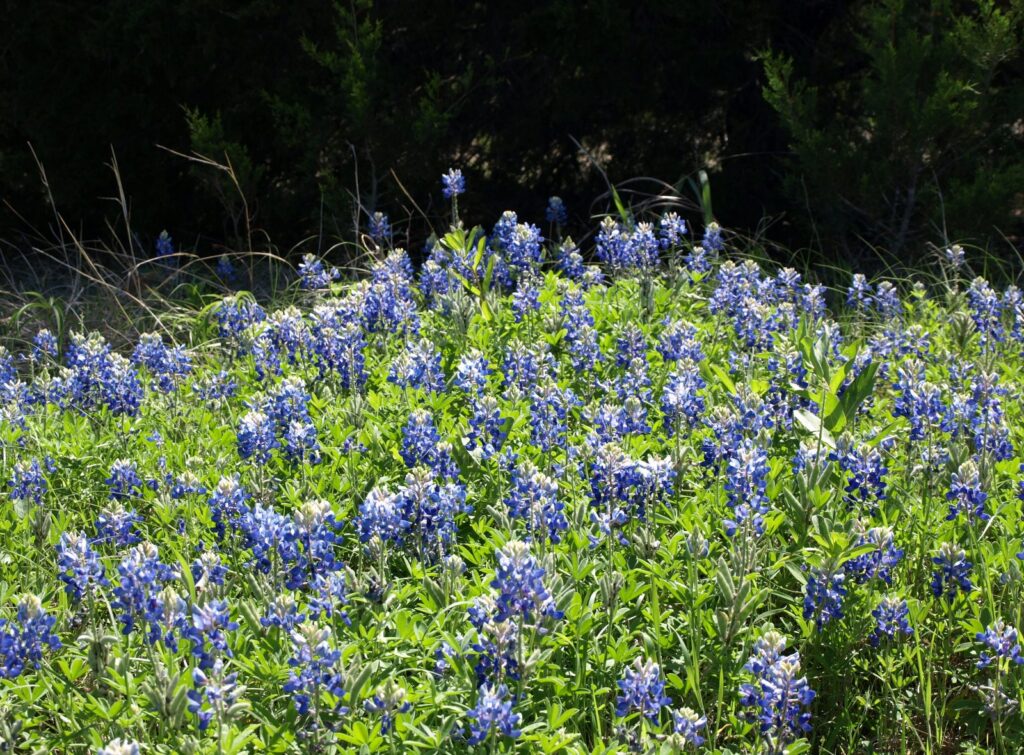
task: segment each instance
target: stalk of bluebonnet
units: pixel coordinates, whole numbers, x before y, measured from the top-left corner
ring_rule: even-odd
[[[48,490],[48,483],[37,458],[30,461],[22,459],[15,462],[12,469],[11,477],[8,483],[10,489],[9,498],[16,503],[31,504],[37,507],[41,506],[43,498]]]
[[[811,731],[809,707],[816,694],[809,686],[805,677],[800,677],[800,660],[798,651],[783,656],[786,645],[785,636],[770,630],[755,643],[754,651],[744,669],[753,675],[753,681],[740,686],[740,704],[750,709],[747,714],[749,719],[759,724],[759,731],[767,751],[773,755],[782,755],[787,745],[800,735]]]
[[[445,378],[441,363],[441,355],[433,343],[426,339],[421,339],[409,345],[407,349],[396,357],[391,366],[388,377],[388,381],[403,388],[420,388],[429,393],[443,393]]]
[[[157,546],[145,541],[131,549],[118,567],[120,581],[113,589],[115,598],[110,607],[119,614],[118,619],[123,624],[122,634],[127,637],[141,621],[147,627],[146,640],[151,644],[160,640],[164,633],[162,623],[164,606],[159,594],[165,584],[179,577],[176,569],[161,563]]]
[[[115,738],[107,743],[106,745],[96,751],[95,755],[140,755],[140,747],[138,743],[131,741]]]
[[[368,228],[368,232],[371,239],[379,244],[390,245],[392,234],[392,228],[387,214],[379,211],[372,213],[369,217]]]
[[[229,286],[233,286],[237,281],[237,274],[233,264],[229,256],[225,255],[220,255],[215,268],[215,272],[221,281]]]
[[[893,530],[888,527],[874,527],[865,531],[861,530],[855,545],[858,547],[867,545],[874,546],[873,550],[850,559],[844,566],[844,570],[852,576],[859,585],[876,578],[888,585],[892,585],[892,571],[903,558],[904,550],[896,547]],[[857,525],[859,530],[862,526],[858,521]]]
[[[849,438],[845,436],[839,439],[836,450],[829,455],[829,459],[837,462],[841,471],[849,474],[845,488],[847,509],[853,510],[855,506],[859,506],[874,514],[880,502],[886,500],[887,486],[885,478],[888,473],[882,454],[877,448],[865,444],[859,447]]]
[[[293,553],[292,562],[287,574],[286,587],[290,589],[306,588],[319,576],[325,576],[344,569],[344,564],[337,558],[336,547],[343,540],[340,531],[342,523],[335,517],[330,503],[322,499],[305,501],[293,515],[294,525],[292,531],[295,545],[299,546]]]
[[[591,370],[601,358],[597,332],[593,316],[587,307],[581,289],[568,288],[563,291],[561,306],[565,344],[575,370],[580,371]]]
[[[673,734],[669,737],[669,741],[677,749],[681,751],[691,744],[696,749],[704,743],[706,739],[698,733],[705,728],[707,721],[706,717],[701,715],[686,706],[680,709],[672,711],[673,725]]]
[[[936,556],[931,559],[937,567],[933,573],[931,584],[932,593],[937,597],[945,597],[947,601],[952,602],[960,592],[967,593],[972,591],[974,587],[970,579],[972,564],[966,557],[966,551],[949,542],[941,544]]]
[[[568,428],[568,415],[571,408],[580,404],[570,388],[561,389],[554,381],[548,380],[537,384],[531,395],[530,414],[531,444],[546,453],[555,449],[566,435]]]
[[[411,704],[406,698],[407,692],[391,678],[377,689],[375,695],[369,700],[365,701],[364,706],[368,712],[381,715],[381,734],[391,734],[394,726],[396,715],[411,711]]]
[[[435,479],[435,472],[426,467],[416,467],[406,475],[404,486],[399,491],[406,519],[411,522],[412,529],[416,534],[418,554],[422,561],[437,561],[443,558],[452,546],[457,532],[456,517],[460,514],[472,512],[472,507],[466,503],[466,491],[462,485],[451,480],[440,485]]]
[[[644,661],[637,657],[631,668],[626,669],[623,678],[617,682],[620,691],[616,699],[616,716],[625,717],[633,713],[638,713],[641,719],[645,718],[656,723],[663,707],[671,704],[671,700],[664,694],[665,682],[657,663],[651,660]]]
[[[120,503],[114,503],[103,509],[96,521],[97,543],[110,543],[119,547],[124,547],[138,543],[140,539],[135,529],[136,525],[142,522],[142,518],[134,511],[126,508]]]
[[[84,534],[73,532],[63,532],[57,548],[57,563],[61,570],[59,577],[65,584],[65,592],[74,603],[79,603],[86,594],[90,594],[100,587],[110,586],[103,565],[97,552]]]
[[[843,619],[842,601],[847,592],[844,584],[846,575],[842,569],[837,567],[825,568],[812,567],[805,586],[805,594],[803,608],[803,618],[808,619],[814,618],[816,628],[819,632],[834,619]]]
[[[493,372],[486,358],[479,350],[474,348],[463,354],[460,358],[453,381],[454,385],[470,396],[482,396],[487,389],[487,379]]]
[[[551,196],[548,200],[545,215],[547,222],[559,227],[566,225],[568,219],[567,210],[563,201],[559,196]]]
[[[333,729],[334,725],[348,710],[342,704],[344,693],[339,665],[341,654],[332,644],[332,633],[330,628],[307,620],[292,632],[292,654],[288,662],[292,670],[283,690],[291,695],[298,715],[309,717],[309,726],[315,747],[319,745],[319,733],[321,728]]]
[[[146,333],[141,335],[132,355],[132,361],[135,365],[145,367],[153,379],[151,387],[164,393],[171,393],[193,371],[191,358],[182,346],[167,347],[160,334]]]
[[[1013,665],[1024,664],[1024,658],[1020,654],[1020,648],[1017,631],[1014,627],[1006,625],[1001,619],[997,619],[983,631],[976,634],[976,640],[984,645],[986,649],[981,652],[977,664],[978,669],[988,669],[990,677],[988,684],[980,688],[987,711],[992,718],[995,725],[996,736],[1002,749],[1002,720],[1014,711],[1018,705],[1018,701],[1006,694],[1006,679]]]
[[[531,461],[526,460],[513,470],[512,474],[510,494],[504,499],[512,518],[525,520],[527,529],[527,541],[540,540],[542,551],[547,540],[557,544],[561,541],[560,533],[566,529],[568,524],[564,514],[564,504],[560,501],[557,480],[539,471]]]
[[[458,196],[462,194],[466,191],[466,186],[465,179],[461,170],[452,168],[446,173],[441,176],[442,192],[445,199],[451,200],[452,204],[452,227],[457,226],[459,222],[458,203]]]
[[[513,703],[507,686],[503,684],[497,686],[485,684],[480,687],[476,706],[465,714],[471,720],[467,732],[467,742],[472,745],[481,744],[494,734],[516,739],[521,735],[521,730],[517,727],[521,724],[522,716],[512,710]]]
[[[967,290],[967,297],[971,316],[980,335],[980,343],[983,353],[1005,340],[1006,331],[1003,322],[1002,300],[986,280],[979,276],[974,279]]]
[[[18,604],[15,619],[11,620],[0,618],[0,679],[12,679],[18,677],[27,668],[39,669],[45,649],[56,650],[63,645],[53,630],[57,620],[44,609],[39,598],[33,595],[25,595]]]
[[[706,388],[706,382],[701,375],[698,366],[689,359],[681,359],[670,375],[665,385],[662,397],[662,411],[664,415],[664,428],[670,437],[679,434],[683,429],[692,430],[706,410],[705,398],[699,393]]]
[[[194,689],[187,691],[189,712],[196,716],[200,731],[206,731],[212,723],[216,723],[218,753],[223,753],[224,725],[238,713],[241,705],[236,701],[245,689],[237,684],[237,672],[226,673],[224,661],[218,658],[209,670],[194,668],[192,674]]]
[[[767,494],[768,457],[766,451],[748,438],[735,448],[729,458],[726,473],[725,489],[728,495],[728,502],[733,511],[733,517],[724,521],[726,533],[730,538],[739,530],[749,531],[759,536],[763,533],[763,517],[769,510]]]
[[[251,459],[258,464],[265,464],[270,460],[272,450],[281,447],[275,433],[275,426],[273,420],[262,411],[253,410],[246,413],[241,419],[237,433],[237,447],[239,455],[242,459]]]
[[[531,313],[540,310],[541,279],[530,271],[520,276],[515,290],[512,297],[512,308],[516,322],[521,322]]]
[[[711,222],[705,228],[701,244],[703,248],[715,253],[724,250],[724,241],[722,237],[722,230],[717,222]]]
[[[472,403],[472,415],[470,419],[468,432],[463,442],[470,455],[478,462],[485,461],[496,455],[501,449],[507,436],[505,428],[506,420],[501,414],[497,400],[489,396],[481,396]]]
[[[228,527],[235,529],[247,509],[247,502],[251,497],[250,493],[241,485],[237,474],[230,477],[222,477],[210,497],[208,503],[217,538],[222,541],[227,533]]]
[[[876,627],[868,638],[873,647],[878,647],[883,638],[890,641],[895,640],[899,634],[911,635],[914,631],[909,622],[909,609],[906,601],[892,596],[885,596],[880,601],[877,607],[872,611],[872,615],[876,620]]]
[[[105,481],[110,489],[109,498],[115,500],[141,497],[143,486],[151,483],[145,483],[139,475],[134,461],[127,459],[117,459],[111,467],[109,476]]]
[[[218,326],[218,335],[233,351],[238,356],[246,353],[248,347],[246,333],[253,324],[263,322],[266,318],[266,314],[262,307],[250,298],[239,295],[228,295],[213,309],[213,314]]]
[[[498,565],[491,586],[499,591],[496,602],[498,620],[516,617],[527,623],[547,618],[560,619],[562,615],[544,584],[545,569],[538,564],[527,543],[513,540],[497,552]]]
[[[469,645],[475,656],[474,670],[479,684],[485,683],[500,684],[510,680],[517,681],[522,679],[522,669],[519,650],[522,644],[522,625],[513,619],[498,620],[497,615],[497,605],[493,596],[488,594],[476,597],[467,611],[470,622],[476,631],[476,640]]]
[[[298,267],[302,289],[315,291],[328,288],[331,282],[340,279],[340,271],[333,267],[327,270],[321,260],[311,253],[306,253]]]
[[[460,475],[451,454],[451,444],[442,441],[434,422],[433,414],[427,409],[416,409],[411,414],[409,420],[403,429],[403,438],[401,455],[407,466],[411,468],[420,465],[428,466],[439,477],[456,479]]]
[[[958,470],[952,474],[950,489],[946,496],[949,503],[949,513],[945,519],[954,520],[964,513],[969,524],[976,519],[983,521],[987,520],[991,517],[985,510],[985,503],[988,497],[981,485],[978,468],[974,462],[969,460],[961,465]]]
[[[238,624],[230,619],[230,610],[226,600],[212,600],[203,605],[192,606],[192,623],[184,628],[184,636],[191,641],[191,652],[198,660],[199,669],[210,669],[221,656],[232,656],[228,643],[227,633],[238,629]]]

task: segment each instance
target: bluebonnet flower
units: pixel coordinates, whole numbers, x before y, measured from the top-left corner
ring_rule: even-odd
[[[260,617],[260,624],[264,627],[274,627],[285,630],[289,633],[305,620],[306,615],[299,610],[299,605],[293,596],[287,592],[275,597],[267,607],[265,614]]]
[[[585,303],[582,293],[579,289],[569,289],[564,292],[561,304],[566,348],[571,358],[573,368],[578,371],[591,370],[601,358],[594,318]]]
[[[596,240],[596,255],[599,260],[607,265],[615,272],[624,273],[649,270],[657,266],[659,258],[659,244],[653,226],[649,223],[640,223],[631,231],[618,224],[609,216],[602,221]]]
[[[662,399],[662,409],[664,416],[664,427],[670,437],[680,430],[693,428],[706,409],[706,402],[700,392],[706,388],[706,382],[701,375],[698,366],[687,358],[678,363],[666,382]]]
[[[507,210],[495,226],[491,238],[494,247],[502,253],[502,261],[510,268],[509,273],[513,275],[520,275],[536,269],[541,262],[542,252],[541,244],[544,240],[536,226],[528,223],[519,223],[516,213]],[[496,270],[494,274],[499,280],[503,277],[501,272]]]
[[[489,396],[482,396],[473,402],[473,413],[470,420],[468,433],[463,442],[470,455],[479,462],[491,458],[500,451],[507,435],[504,427],[506,420],[501,414],[497,400]]]
[[[329,269],[325,268],[323,261],[310,252],[303,256],[302,262],[298,266],[302,288],[308,290],[320,290],[328,288],[331,282],[340,279],[340,271],[333,267]]]
[[[947,262],[950,264],[956,269],[963,267],[965,260],[965,252],[962,246],[958,244],[954,244],[944,250],[944,256]]]
[[[238,527],[242,534],[244,544],[251,549],[254,568],[268,575],[278,562],[287,562],[295,557],[295,539],[294,524],[291,518],[270,508],[258,504],[254,507],[245,510],[239,520]]]
[[[862,584],[873,578],[881,579],[887,586],[892,584],[892,569],[901,561],[904,551],[896,547],[893,531],[888,527],[874,527],[860,534],[856,542],[856,546],[872,545],[875,549],[851,559],[844,567],[852,575],[858,584]]]
[[[664,322],[664,328],[659,337],[658,351],[665,361],[678,361],[686,359],[694,363],[698,363],[704,360],[705,356],[701,345],[697,337],[697,330],[693,325],[677,320],[666,318]]]
[[[450,169],[447,173],[442,175],[441,179],[444,197],[450,199],[464,193],[466,189],[465,179],[460,169]]]
[[[701,275],[709,272],[712,268],[712,260],[706,249],[702,246],[698,245],[693,248],[684,258],[684,262],[688,271],[693,275]]]
[[[165,483],[170,486],[170,495],[173,500],[180,500],[191,495],[204,495],[208,492],[205,487],[197,477],[191,471],[175,477],[169,474],[165,476]]]
[[[366,543],[375,537],[385,542],[402,543],[411,523],[406,517],[402,496],[377,487],[371,490],[359,507],[359,515],[356,522],[361,542]]]
[[[382,734],[387,734],[392,730],[396,715],[408,712],[411,708],[411,703],[406,700],[406,691],[393,680],[389,680],[379,687],[371,700],[365,701],[364,706],[369,713],[381,714],[381,725],[380,730]]]
[[[932,432],[936,432],[948,427],[949,419],[949,409],[943,402],[941,392],[937,386],[925,380],[924,364],[912,359],[899,367],[896,387],[901,393],[894,399],[892,413],[894,417],[906,417],[910,425],[909,440],[923,440]]]
[[[196,716],[200,731],[205,731],[214,720],[223,721],[233,706],[241,690],[237,683],[237,672],[226,673],[223,659],[218,658],[210,669],[194,668],[192,674],[194,689],[187,692],[189,712]]]
[[[205,375],[193,384],[193,391],[199,398],[214,407],[220,406],[237,393],[238,385],[237,380],[226,370],[222,370],[217,373]]]
[[[849,475],[845,488],[847,508],[851,510],[858,504],[871,512],[876,512],[879,502],[885,500],[887,487],[885,477],[889,473],[879,449],[866,445],[858,447],[846,438],[841,438],[835,451],[830,454],[829,458],[838,462],[839,468]]]
[[[343,569],[343,564],[335,555],[336,546],[343,540],[340,531],[341,523],[337,520],[328,501],[321,499],[306,500],[293,515],[293,539],[296,546],[300,546],[294,552],[290,560],[286,584],[289,589],[296,589],[306,587],[319,575],[325,575]]]
[[[103,747],[96,751],[96,755],[140,755],[140,749],[138,743],[118,738],[114,738]]]
[[[116,459],[111,467],[109,476],[105,481],[110,489],[109,498],[113,500],[120,500],[141,497],[144,483],[138,473],[135,463],[128,459]]]
[[[453,542],[457,531],[456,515],[472,511],[465,501],[465,489],[460,485],[451,481],[440,485],[435,481],[433,472],[428,467],[417,467],[406,475],[404,486],[398,491],[404,511],[404,517],[411,523],[411,528],[417,535],[417,542],[420,558],[438,560],[444,556]]]
[[[570,389],[562,389],[552,381],[546,381],[536,385],[531,396],[530,413],[531,443],[544,452],[548,452],[557,447],[566,434],[568,427],[567,421],[570,408],[579,403]]]
[[[985,521],[991,517],[985,510],[985,505],[988,495],[982,488],[977,465],[972,461],[967,461],[959,467],[958,471],[953,473],[950,485],[950,489],[946,496],[949,502],[949,513],[945,519],[950,520],[957,519],[960,514],[965,514],[969,523],[976,518]]]
[[[225,282],[229,284],[234,284],[237,279],[237,274],[233,264],[229,256],[225,255],[220,255],[215,268],[215,273]]]
[[[213,311],[214,317],[217,322],[219,336],[235,348],[236,353],[241,353],[242,345],[242,335],[254,324],[266,320],[266,314],[260,305],[251,299],[236,295],[231,295],[223,299]]]
[[[847,291],[846,304],[859,310],[866,310],[870,304],[873,298],[873,291],[871,286],[864,275],[860,273],[854,273],[851,284]]]
[[[520,322],[531,313],[540,310],[540,279],[535,275],[528,273],[520,277],[512,297],[512,303],[513,311],[516,322]]]
[[[830,570],[823,570],[816,567],[811,569],[805,587],[805,594],[803,606],[803,618],[808,619],[813,618],[818,632],[833,619],[843,619],[842,600],[848,592],[844,586],[845,574],[842,569]]]
[[[163,634],[162,623],[164,604],[159,595],[165,583],[178,578],[178,570],[161,563],[157,546],[145,541],[131,549],[118,567],[120,582],[113,590],[115,598],[111,605],[123,627],[123,635],[129,635],[140,621],[148,626],[146,638],[150,645],[160,640]]]
[[[155,244],[157,256],[160,257],[166,257],[174,254],[174,247],[172,239],[167,231],[163,230],[159,235]]]
[[[11,679],[18,677],[28,667],[39,669],[44,649],[57,650],[62,646],[60,640],[53,631],[56,621],[43,607],[39,598],[33,595],[26,595],[18,604],[14,621],[0,618],[0,679],[6,678]]]
[[[741,684],[740,704],[752,709],[747,716],[759,724],[759,730],[771,753],[782,753],[786,745],[798,736],[811,731],[809,706],[815,697],[815,692],[809,686],[805,677],[799,677],[800,669],[799,652],[783,655],[786,644],[785,636],[770,630],[755,643],[754,651],[744,668],[754,676],[753,682]]]
[[[270,460],[272,450],[280,446],[275,434],[275,426],[271,417],[261,411],[253,410],[242,416],[237,433],[237,445],[239,456],[243,459],[252,458],[256,463],[265,464]]]
[[[705,249],[711,252],[721,252],[724,248],[724,244],[721,228],[717,222],[711,222],[705,228],[702,240],[701,246]]]
[[[392,235],[392,228],[387,214],[378,211],[373,213],[369,216],[368,231],[371,239],[379,243],[390,243]]]
[[[498,564],[495,577],[491,584],[499,593],[496,601],[497,611],[496,618],[500,621],[512,617],[520,618],[526,623],[543,617],[560,618],[562,614],[557,609],[551,596],[542,582],[545,572],[530,552],[529,545],[523,542],[513,541],[506,545],[497,552]]]
[[[559,543],[561,539],[560,533],[566,529],[568,525],[564,513],[564,505],[559,499],[557,481],[540,471],[527,459],[512,471],[511,490],[505,501],[511,517],[526,520],[528,539],[537,537],[550,539],[554,543]]]
[[[512,342],[507,348],[503,365],[503,388],[516,388],[518,395],[530,392],[537,383],[541,381],[541,377],[550,378],[554,371],[554,361],[552,355],[542,346],[527,346],[521,343]]]
[[[30,502],[36,506],[42,505],[42,500],[48,489],[48,483],[41,467],[38,458],[31,461],[21,460],[15,462],[12,469],[12,475],[8,483],[11,490],[9,496],[10,500],[26,503]]]
[[[388,377],[389,381],[401,387],[421,388],[429,393],[440,393],[444,391],[444,375],[441,365],[441,355],[430,341],[423,339],[411,346],[393,361]]]
[[[586,273],[586,266],[578,248],[571,238],[567,238],[558,248],[556,256],[556,266],[569,280],[582,283]]]
[[[182,346],[167,347],[161,335],[154,333],[147,333],[142,335],[132,354],[132,362],[136,365],[145,367],[153,378],[153,387],[162,392],[168,393],[174,390],[177,386],[192,370],[191,358]]]
[[[342,607],[348,603],[345,575],[343,571],[334,571],[327,573],[318,573],[313,580],[311,592],[308,599],[309,607],[309,619],[318,620],[323,616],[328,619],[332,619],[336,614],[347,624],[351,623],[347,613]]]
[[[731,454],[727,465],[725,486],[728,496],[728,502],[733,511],[733,518],[725,520],[726,534],[731,537],[741,528],[750,528],[758,535],[763,534],[763,515],[769,511],[769,502],[766,494],[768,469],[768,459],[766,451],[758,446],[751,439],[745,439]]]
[[[616,716],[623,717],[635,712],[655,722],[663,706],[671,705],[671,701],[664,693],[665,681],[657,664],[649,660],[644,662],[637,658],[631,668],[627,669],[623,678],[617,682],[620,692],[616,699]]]
[[[909,623],[909,609],[905,600],[889,596],[882,598],[877,607],[872,613],[877,622],[876,627],[869,637],[869,641],[873,646],[878,647],[883,637],[889,640],[895,639],[900,633],[908,635],[912,634],[913,630]]]
[[[496,601],[492,595],[483,595],[476,598],[468,610],[469,621],[476,631],[476,641],[470,644],[470,648],[475,655],[474,669],[479,685],[486,682],[499,683],[505,680],[518,680],[520,676],[518,649],[521,639],[521,625],[513,618],[498,619],[498,611]],[[448,648],[447,659],[455,656]]]
[[[998,295],[984,278],[978,277],[972,281],[967,291],[968,302],[971,316],[979,332],[981,346],[984,351],[993,344],[1005,341],[1005,327],[1002,321],[1002,303]]]
[[[57,547],[57,562],[60,569],[60,580],[65,583],[65,591],[74,603],[78,603],[84,596],[98,587],[110,585],[98,553],[87,538],[81,533],[63,532]]]
[[[411,468],[421,464],[429,467],[438,475],[444,477],[458,477],[458,472],[451,457],[450,444],[442,442],[434,422],[433,414],[428,410],[420,408],[413,411],[403,430],[403,439],[401,455],[407,466]]]
[[[1018,632],[1014,627],[1006,625],[1000,618],[988,626],[985,631],[976,633],[976,640],[984,644],[990,652],[982,652],[977,663],[979,669],[987,668],[994,662],[998,663],[1003,660],[1007,660],[1015,664],[1024,664],[1024,658],[1020,654],[1020,646],[1018,642]]]
[[[469,723],[467,742],[472,745],[481,743],[488,739],[492,733],[499,734],[514,739],[518,738],[522,732],[518,728],[522,719],[521,715],[512,711],[513,702],[510,698],[508,687],[504,684],[496,686],[485,684],[480,687],[478,699],[475,707],[467,712],[467,717],[473,720]]]
[[[222,477],[210,497],[208,503],[218,539],[224,539],[228,526],[236,526],[238,522],[247,509],[246,503],[251,496],[241,484],[237,474],[230,477]]]
[[[680,750],[691,744],[696,748],[702,745],[706,739],[698,733],[705,728],[707,721],[706,717],[702,716],[688,707],[684,707],[680,709],[672,711],[673,725],[673,741]]]
[[[116,503],[102,510],[96,521],[97,543],[112,543],[120,548],[140,542],[135,529],[135,525],[142,521],[141,517],[132,510],[125,508],[121,503]]]
[[[564,226],[568,219],[567,210],[563,201],[559,196],[551,196],[548,200],[545,215],[547,222],[560,226]]]
[[[883,281],[877,285],[874,295],[874,304],[879,314],[886,318],[890,318],[895,319],[900,317],[903,308],[898,291],[890,281]]]
[[[662,216],[658,224],[659,228],[658,235],[660,246],[665,249],[678,245],[688,231],[686,221],[675,212],[669,212]]]
[[[338,377],[342,388],[346,390],[359,390],[365,385],[367,378],[365,363],[366,338],[362,327],[357,323],[342,320],[344,313],[341,309],[319,304],[312,313],[308,349],[321,375],[324,376],[333,371]]]
[[[331,629],[307,620],[291,633],[292,654],[288,662],[291,669],[288,682],[284,685],[284,691],[291,695],[297,712],[301,715],[308,714],[315,698],[322,707],[327,702],[322,696],[326,693],[335,699],[334,706],[329,711],[322,708],[313,711],[313,716],[322,717],[329,712],[340,716],[348,710],[341,705],[344,694],[341,674],[339,669],[340,651],[333,646]]]
[[[192,642],[191,653],[198,658],[199,667],[203,669],[212,668],[215,660],[222,655],[231,656],[231,652],[227,642],[227,633],[238,629],[238,624],[230,619],[229,607],[226,600],[210,600],[206,604],[193,606],[191,623],[185,630],[185,636]]]
[[[227,571],[221,560],[221,556],[217,552],[210,550],[205,550],[197,559],[193,560],[190,571],[195,589],[197,594],[202,594],[216,586],[223,586]]]
[[[31,354],[32,361],[41,361],[45,358],[56,359],[58,355],[58,343],[56,338],[49,330],[44,328],[39,330],[32,339],[33,346]]]
[[[965,551],[950,543],[943,543],[938,550],[938,555],[932,558],[933,563],[938,567],[933,573],[931,584],[932,593],[937,597],[944,597],[951,602],[959,592],[967,593],[975,589],[969,578],[973,564],[967,560]]]
[[[488,376],[493,373],[485,356],[478,349],[471,349],[460,358],[453,381],[455,385],[469,395],[482,395],[486,388]]]

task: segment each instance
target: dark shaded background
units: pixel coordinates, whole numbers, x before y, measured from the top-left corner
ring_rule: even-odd
[[[132,228],[143,252],[165,227],[182,247],[205,253],[248,245],[240,195],[223,171],[186,161],[156,146],[231,162],[256,230],[253,246],[290,247],[307,237],[352,239],[358,215],[384,209],[418,247],[443,208],[437,177],[449,166],[463,167],[470,187],[463,205],[474,222],[492,223],[505,208],[540,223],[547,195],[562,195],[571,211],[570,230],[582,235],[608,184],[643,176],[659,178],[692,202],[697,170],[709,173],[715,215],[727,228],[812,252],[814,262],[847,265],[874,259],[876,246],[912,262],[932,243],[957,238],[1009,256],[1020,232],[1024,161],[1024,91],[1021,74],[1021,3],[777,0],[464,2],[460,0],[355,0],[340,3],[274,0],[113,0],[97,3],[5,1],[0,64],[0,238],[24,247],[55,224],[29,143],[45,169],[54,202],[68,223],[85,236],[102,238],[119,219],[112,154],[130,203]],[[632,201],[658,189],[653,182],[635,182]]]

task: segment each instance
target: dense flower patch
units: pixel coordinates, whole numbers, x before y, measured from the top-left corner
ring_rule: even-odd
[[[2,470],[7,501],[0,512],[0,745],[11,751],[178,752],[473,751],[893,751],[1014,750],[1020,745],[1021,502],[1019,373],[1024,342],[1024,296],[969,277],[958,247],[939,263],[945,284],[907,288],[854,276],[848,291],[834,292],[732,255],[722,229],[712,222],[696,240],[680,217],[604,219],[595,235],[594,267],[560,230],[566,211],[557,197],[548,204],[548,234],[507,211],[489,233],[459,223],[456,201],[467,187],[454,170],[442,179],[455,221],[418,271],[393,243],[387,216],[373,215],[369,234],[377,261],[368,279],[349,282],[315,256],[303,259],[296,301],[274,309],[238,292],[197,315],[192,332],[147,334],[120,354],[99,334],[75,334],[64,344],[43,330],[25,350],[0,357]]]

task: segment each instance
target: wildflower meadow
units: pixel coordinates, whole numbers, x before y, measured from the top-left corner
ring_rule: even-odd
[[[1017,752],[1024,749],[1019,635],[1024,608],[1021,444],[1024,293],[975,275],[971,254],[959,246],[939,247],[917,281],[854,276],[829,289],[792,270],[748,258],[734,236],[708,218],[696,228],[673,212],[635,214],[621,204],[578,245],[565,234],[565,203],[554,197],[535,225],[508,211],[487,228],[470,225],[458,206],[470,185],[454,168],[437,184],[450,215],[414,265],[382,212],[368,216],[362,246],[370,263],[362,276],[333,268],[329,256],[305,255],[286,294],[269,301],[238,289],[207,294],[189,316],[163,322],[126,345],[104,333],[49,326],[22,337],[12,328],[0,357],[0,751],[44,753],[722,753]],[[230,288],[237,265],[225,256],[215,273]],[[160,259],[174,260],[176,243],[166,232],[158,241]]]

